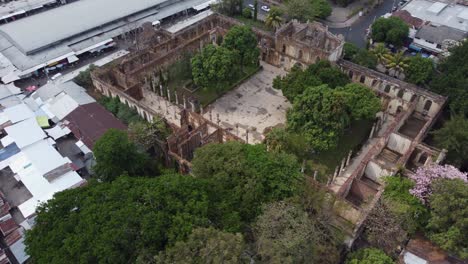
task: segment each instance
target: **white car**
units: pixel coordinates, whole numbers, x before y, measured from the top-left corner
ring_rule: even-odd
[[[261,6],[261,9],[266,12],[269,12],[270,10],[270,8],[268,6],[264,5],[265,6]]]
[[[255,9],[254,5],[252,4],[248,4],[249,8],[253,10]]]

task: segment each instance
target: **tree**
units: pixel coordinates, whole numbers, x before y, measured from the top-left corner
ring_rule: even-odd
[[[252,12],[250,8],[249,7],[245,7],[242,12],[243,17],[244,17],[248,19],[250,19],[252,16]]]
[[[456,254],[463,259],[468,259],[468,242],[467,238],[468,230],[468,185],[466,180],[456,179],[440,179],[433,182],[433,193],[429,198],[429,203],[431,210],[431,217],[427,226],[429,238],[443,249]]]
[[[129,139],[136,144],[143,147],[146,150],[156,145],[158,141],[164,141],[168,135],[169,136],[170,132],[166,125],[162,119],[157,119],[150,123],[146,122],[139,122],[131,123],[128,130]]]
[[[359,250],[355,252],[350,253],[347,257],[345,264],[392,264],[396,263],[392,260],[392,258],[387,255],[382,251],[378,249],[374,248],[365,248]]]
[[[388,54],[384,56],[385,64],[385,65],[390,71],[394,71],[394,75],[397,76],[404,72],[408,69],[409,65],[409,60],[404,54],[401,50],[400,52],[393,54]]]
[[[414,175],[411,176],[411,179],[415,181],[415,186],[409,192],[419,199],[425,204],[427,204],[428,200],[432,193],[432,182],[438,179],[443,179],[441,178],[450,179],[459,179],[465,182],[468,181],[467,177],[467,173],[463,173],[454,167],[450,165],[433,165],[425,167],[419,167]]]
[[[455,165],[459,167],[466,168],[468,167],[468,148],[465,146],[468,146],[468,119],[464,118],[461,114],[452,116],[450,120],[446,122],[442,128],[433,132],[435,141],[437,146],[444,148],[448,150],[447,158],[450,163]]]
[[[139,178],[121,177],[110,183],[99,183],[95,181],[84,187],[68,190],[55,194],[54,198],[39,207],[37,211],[36,223],[33,229],[27,232],[25,241],[27,253],[31,256],[35,263],[60,264],[65,260],[77,263],[126,263],[133,262],[141,252],[148,252],[153,255],[167,246],[184,239],[189,235],[194,227],[201,226],[206,226],[209,222],[207,215],[208,207],[208,201],[204,185],[190,176],[167,175],[157,178]]]
[[[368,68],[375,69],[377,64],[378,59],[377,58],[375,55],[365,49],[360,49],[356,54],[352,60],[352,62],[363,66]]]
[[[347,41],[344,45],[343,51],[344,55],[344,59],[348,60],[353,61],[354,56],[357,54],[360,49],[360,48],[355,45],[355,44],[348,42]]]
[[[236,52],[238,55],[240,66],[256,65],[258,64],[260,51],[257,45],[257,38],[251,28],[247,26],[233,26],[228,32],[225,36],[222,46],[229,50]]]
[[[323,0],[290,0],[286,2],[286,6],[287,14],[293,18],[298,20],[302,22],[306,22],[308,20],[312,21],[318,18],[325,18],[330,15],[332,10],[330,5],[327,1]]]
[[[349,117],[346,111],[346,104],[345,99],[341,96],[339,92],[331,89],[325,84],[320,86],[310,87],[306,88],[304,92],[294,100],[293,107],[287,112],[287,123],[288,129],[298,133],[302,133],[310,146],[315,150],[320,151],[334,148],[345,127],[349,122]]]
[[[245,245],[241,234],[233,234],[220,231],[213,228],[196,228],[192,232],[185,241],[179,241],[173,246],[160,253],[152,263],[161,263],[184,264],[188,263],[211,264],[224,263],[229,264],[248,263],[247,259],[242,257],[243,252],[245,249]]]
[[[236,57],[235,52],[223,47],[216,47],[210,44],[204,47],[201,53],[194,56],[191,61],[192,65],[192,72],[194,83],[204,88],[210,88],[221,89],[221,86],[233,78],[236,73],[232,66],[235,65]]]
[[[288,131],[284,128],[274,128],[265,136],[265,143],[269,151],[278,152],[282,152],[294,154],[300,158],[304,158],[308,153],[307,144],[304,139],[300,134],[293,133]]]
[[[127,174],[131,176],[142,175],[148,175],[148,173],[156,173],[148,167],[150,163],[149,158],[145,153],[140,153],[134,143],[130,142],[126,132],[115,129],[109,129],[95,144],[93,151],[97,163],[93,168],[94,174],[100,179],[104,181],[114,181],[119,175]]]
[[[413,181],[405,177],[398,175],[395,176],[390,176],[385,178],[385,190],[383,194],[383,198],[390,211],[402,225],[403,229],[411,235],[419,231],[423,231],[429,218],[429,210],[422,204],[420,200],[413,196],[409,192],[415,185]]]
[[[323,224],[308,215],[301,205],[290,200],[286,201],[275,202],[264,206],[263,212],[258,218],[254,226],[255,245],[259,256],[263,263],[337,263],[339,259],[338,241],[340,240],[338,235],[333,231],[331,227]]]
[[[273,6],[268,13],[265,19],[265,23],[269,28],[273,28],[276,32],[276,29],[280,27],[283,21],[282,17],[284,15],[283,14],[282,10],[278,8]]]
[[[468,82],[468,41],[464,41],[461,45],[451,50],[451,55],[440,63],[437,68],[438,71],[435,77],[430,84],[431,90],[449,97],[449,102],[450,110],[454,112],[468,117],[468,89],[466,89],[466,85]]]
[[[380,42],[384,42],[398,46],[402,46],[404,41],[408,36],[409,32],[409,28],[404,21],[397,17],[391,17],[387,18],[379,18],[372,24],[371,31],[371,36],[374,41]]]
[[[398,248],[402,247],[408,236],[407,232],[402,228],[403,224],[402,219],[393,213],[392,204],[389,204],[387,200],[383,200],[379,200],[367,217],[364,224],[364,236],[371,246],[381,249],[387,254],[397,256],[398,254]]]
[[[278,76],[273,80],[273,88],[282,90],[284,96],[287,97],[290,102],[294,102],[294,100],[298,95],[302,94],[306,87],[313,86],[318,86],[322,84],[327,84],[330,88],[334,88],[338,86],[343,86],[349,83],[349,78],[337,68],[332,66],[328,61],[321,61],[311,65],[306,70],[302,70],[299,66],[294,66],[288,74],[284,77]]]
[[[386,48],[384,43],[377,43],[371,51],[372,54],[376,57],[378,62],[380,63],[384,63],[385,59],[385,57],[389,52],[390,51]]]
[[[93,88],[93,85],[91,77],[91,72],[95,70],[96,68],[97,67],[93,64],[91,64],[86,70],[82,71],[74,78],[74,82],[79,85],[87,89]]]
[[[380,100],[372,90],[360,84],[354,83],[350,83],[343,87],[337,88],[337,90],[345,93],[345,99],[349,114],[353,120],[374,119],[377,112],[380,110],[381,106]]]
[[[219,224],[225,231],[238,231],[258,215],[262,203],[280,200],[292,196],[297,193],[298,187],[303,181],[303,177],[299,170],[299,164],[294,156],[282,153],[268,153],[264,145],[249,145],[236,142],[230,142],[223,144],[209,144],[196,150],[192,165],[192,172],[195,177],[204,180],[210,187],[209,191],[211,204],[210,217]]]
[[[428,58],[424,58],[420,56],[415,56],[410,58],[406,73],[406,80],[410,82],[415,84],[420,85],[428,83],[433,73],[434,68],[432,60]]]

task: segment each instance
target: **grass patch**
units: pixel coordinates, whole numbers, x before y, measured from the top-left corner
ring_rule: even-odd
[[[372,127],[373,122],[369,120],[361,120],[353,123],[350,128],[346,130],[344,135],[339,139],[337,147],[334,149],[311,155],[307,163],[308,171],[313,171],[318,170],[318,179],[322,182],[326,182],[328,176],[334,173],[336,167],[340,165],[343,158],[347,157],[349,150],[357,151],[361,148],[363,143],[367,140]]]
[[[264,22],[259,20],[255,20],[243,17],[244,16],[239,15],[237,16],[233,17],[246,25],[252,27],[258,28],[262,30],[268,31],[272,31],[272,29],[266,26]]]

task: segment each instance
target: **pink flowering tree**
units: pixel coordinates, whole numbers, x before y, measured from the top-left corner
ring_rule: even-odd
[[[432,182],[438,179],[460,179],[464,181],[464,182],[468,182],[467,178],[467,174],[460,171],[456,168],[450,165],[433,165],[426,167],[421,167],[415,172],[417,173],[410,177],[415,181],[415,185],[410,191],[410,193],[421,200],[425,204],[427,204],[428,198],[432,194],[432,190],[431,186]]]

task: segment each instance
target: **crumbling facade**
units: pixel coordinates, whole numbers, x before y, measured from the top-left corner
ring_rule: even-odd
[[[334,36],[319,22],[303,24],[292,21],[279,28],[275,33],[252,29],[257,36],[262,61],[269,64],[288,70],[295,65],[307,66],[321,60],[327,60],[333,63],[349,76],[353,82],[360,83],[370,88],[381,98],[382,109],[378,114],[368,140],[358,153],[350,153],[335,170],[328,183],[329,190],[337,195],[336,213],[339,217],[336,225],[347,231],[350,245],[358,235],[369,210],[378,201],[383,190],[382,177],[394,175],[398,170],[407,175],[415,172],[416,167],[442,162],[445,152],[422,143],[424,138],[444,107],[446,98],[402,81],[341,59],[344,42],[343,36]],[[211,115],[204,114],[203,107],[193,98],[189,91],[182,93],[174,93],[161,85],[160,72],[179,59],[187,52],[196,52],[209,43],[215,44],[231,27],[241,23],[236,20],[217,14],[213,14],[173,34],[161,29],[150,35],[154,43],[144,49],[128,55],[110,67],[106,67],[93,72],[92,76],[95,87],[105,95],[118,98],[124,103],[137,110],[141,116],[150,121],[156,116],[163,116],[175,132],[164,142],[166,153],[170,160],[176,162],[183,172],[190,172],[190,163],[195,149],[211,142],[222,142],[233,140],[248,142],[248,138],[240,138],[220,126]]]

